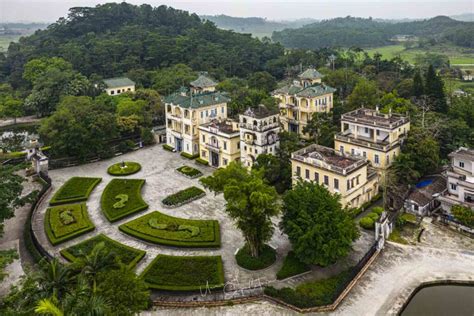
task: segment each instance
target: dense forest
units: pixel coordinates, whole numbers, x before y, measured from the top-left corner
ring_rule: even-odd
[[[71,8],[68,17],[60,19],[45,30],[38,31],[32,36],[21,38],[19,42],[10,45],[6,59],[2,63],[2,75],[7,77],[14,88],[20,87],[26,84],[22,77],[23,67],[29,60],[39,57],[60,57],[72,64],[73,68],[88,77],[93,74],[104,77],[114,76],[136,69],[151,69],[170,66],[179,63],[184,63],[197,70],[205,69],[218,78],[224,76],[245,76],[252,72],[262,70],[268,61],[283,54],[283,49],[280,45],[263,42],[246,35],[218,29],[212,22],[202,22],[197,15],[165,6],[155,7],[148,5],[135,6],[125,3],[111,3],[92,7]]]
[[[474,47],[474,23],[457,21],[445,16],[439,16],[428,20],[394,23],[382,22],[371,19],[358,18],[350,17],[332,19],[310,24],[297,29],[286,29],[282,31],[277,31],[273,33],[272,39],[283,44],[285,47],[294,48],[314,49],[324,47],[366,47],[381,46],[389,44],[392,37],[399,34],[416,36],[437,41],[446,41],[459,46],[468,47]]]

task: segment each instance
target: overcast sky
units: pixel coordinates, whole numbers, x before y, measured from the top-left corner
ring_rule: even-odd
[[[190,0],[186,1],[178,0],[162,1],[152,0],[146,1],[132,0],[127,2],[135,4],[147,3],[156,6],[163,4],[199,14],[207,14],[211,15],[220,14],[245,17],[252,16],[259,16],[274,20],[306,18],[324,19],[348,15],[361,17],[388,18],[419,18],[432,17],[438,15],[452,15],[474,12],[474,0],[414,0],[410,1],[390,0],[306,0],[272,0]],[[27,21],[39,21],[52,22],[67,14],[68,8],[76,6],[89,6],[112,1],[88,0],[0,0],[0,22]]]

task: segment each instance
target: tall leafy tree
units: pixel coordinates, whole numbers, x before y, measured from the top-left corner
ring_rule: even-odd
[[[284,196],[283,216],[281,226],[292,244],[294,252],[300,261],[309,264],[316,264],[324,266],[334,263],[339,259],[347,255],[351,249],[352,242],[360,235],[354,222],[341,206],[340,201],[340,197],[331,193],[324,187],[312,182],[300,181],[289,191]]]
[[[360,107],[373,108],[375,107],[379,100],[377,87],[375,83],[371,81],[364,79],[360,79],[352,92],[348,97],[347,102],[350,109],[355,109]]]
[[[303,130],[304,133],[309,133],[314,141],[318,144],[329,147],[332,147],[334,143],[334,135],[338,130],[338,126],[334,124],[332,115],[328,113],[314,113],[308,123]]]
[[[424,85],[422,77],[420,72],[418,68],[413,78],[413,95],[417,97],[421,97],[424,93]]]
[[[224,169],[219,169],[210,176],[201,179],[201,183],[207,188],[217,193],[223,193],[226,201],[226,211],[231,218],[235,220],[237,228],[241,230],[253,257],[258,257],[265,242],[270,239],[274,230],[270,218],[278,214],[279,208],[277,201],[278,197],[274,188],[264,182],[261,172],[254,171],[250,172],[238,162],[232,162]]]
[[[433,105],[434,110],[441,113],[447,113],[448,107],[444,90],[444,84],[442,78],[437,74],[432,65],[430,65],[425,75],[425,94],[427,95],[428,99]]]

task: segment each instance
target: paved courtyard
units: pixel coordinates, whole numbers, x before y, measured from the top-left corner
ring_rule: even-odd
[[[160,201],[166,196],[180,190],[193,185],[200,187],[199,179],[188,179],[174,170],[185,164],[201,169],[205,176],[210,175],[215,169],[199,165],[194,162],[181,157],[177,154],[166,151],[157,145],[107,160],[85,165],[50,171],[50,176],[53,182],[53,189],[43,201],[33,220],[33,229],[44,247],[52,254],[59,256],[59,251],[96,235],[102,233],[124,244],[147,251],[147,254],[137,267],[138,274],[159,254],[178,255],[221,255],[224,263],[226,282],[232,282],[232,288],[245,288],[258,282],[265,283],[275,281],[276,273],[282,265],[282,260],[291,247],[286,235],[282,234],[278,227],[279,218],[274,219],[275,232],[269,244],[277,249],[278,259],[276,263],[267,269],[258,271],[248,271],[237,266],[234,255],[237,249],[244,244],[244,239],[225,212],[225,202],[222,196],[207,191],[207,195],[203,198],[173,209],[164,208]],[[195,219],[217,219],[221,227],[221,249],[199,249],[177,248],[153,244],[134,238],[119,231],[117,226],[155,210],[177,217]],[[96,229],[91,232],[56,246],[50,244],[44,232],[44,216],[49,200],[58,188],[72,176],[87,176],[102,177],[102,181],[94,190],[87,203],[88,211]],[[105,187],[113,177],[107,174],[107,167],[122,160],[139,162],[142,166],[142,171],[127,177],[147,179],[142,191],[142,196],[149,206],[147,210],[113,223],[109,222],[102,213],[100,209],[100,197]],[[318,278],[336,273],[345,267],[355,263],[367,250],[373,242],[373,234],[363,233],[354,246],[354,252],[345,260],[336,265],[324,269],[316,268],[310,273],[296,279],[279,282],[275,286],[292,286],[301,281],[313,278]]]

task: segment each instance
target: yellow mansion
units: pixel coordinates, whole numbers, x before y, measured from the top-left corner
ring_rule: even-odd
[[[410,122],[408,118],[399,114],[387,114],[381,113],[377,110],[361,108],[354,111],[343,114],[341,118],[341,132],[335,135],[335,149],[341,152],[348,153],[366,158],[371,162],[373,166],[379,170],[384,170],[390,166],[394,159],[400,153],[400,145],[405,138],[410,128]]]
[[[209,165],[213,167],[226,167],[231,162],[235,160],[240,160],[240,133],[238,125],[238,122],[230,120],[214,120],[199,126],[199,148],[200,158],[209,162]]]
[[[179,152],[185,152],[194,156],[199,155],[199,126],[215,119],[225,119],[227,116],[227,103],[231,100],[219,92],[215,91],[216,82],[201,74],[196,80],[190,83],[190,91],[184,88],[180,91],[168,96],[164,99],[166,108],[166,134],[167,144]]]
[[[312,117],[314,113],[321,112],[330,112],[333,107],[333,95],[335,89],[326,85],[321,82],[322,75],[315,68],[309,68],[299,75],[298,80],[294,80],[293,84],[285,86],[273,91],[272,95],[279,100],[280,114],[280,120],[285,131],[297,133],[303,138],[308,139],[309,135],[302,132],[304,128]]]
[[[341,205],[349,207],[359,207],[364,203],[370,200],[374,195],[378,193],[378,176],[376,171],[370,167],[370,164],[367,159],[360,156],[352,156],[330,148],[314,144],[312,144],[291,154],[293,184],[300,179],[307,181],[313,181],[326,187],[330,192],[341,196]]]

